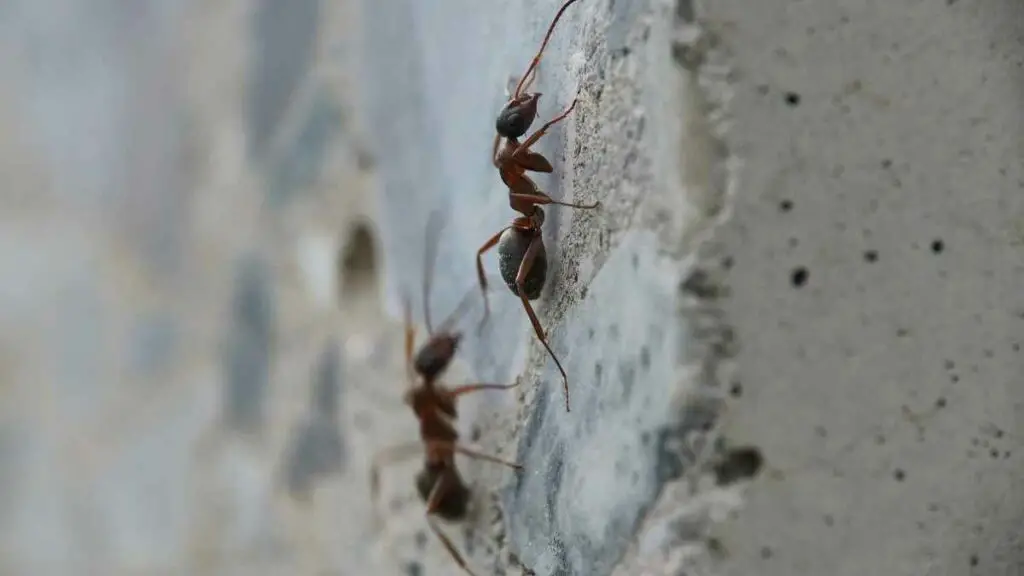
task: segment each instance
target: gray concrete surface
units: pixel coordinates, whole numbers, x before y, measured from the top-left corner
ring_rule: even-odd
[[[1021,218],[1024,213],[1024,126],[1019,108],[1024,92],[1024,5],[1011,1],[858,3],[704,2],[702,16],[731,47],[736,65],[734,136],[746,166],[732,219],[717,236],[717,257],[733,263],[727,276],[733,292],[726,307],[743,347],[736,383],[743,387],[726,433],[731,437],[756,440],[786,480],[758,482],[749,493],[744,516],[720,532],[729,553],[728,574],[797,574],[1014,574],[1024,569],[1021,438],[1024,308]],[[793,274],[806,268],[806,284],[794,287]],[[921,417],[910,423],[901,414],[904,406]]]

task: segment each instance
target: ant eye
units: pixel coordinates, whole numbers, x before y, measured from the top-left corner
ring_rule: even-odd
[[[512,105],[504,108],[498,116],[496,123],[496,130],[502,137],[509,138],[518,138],[524,135],[529,127],[531,118],[524,114],[519,106]]]

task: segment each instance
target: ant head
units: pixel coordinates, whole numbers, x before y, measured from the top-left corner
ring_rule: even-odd
[[[428,381],[433,380],[445,370],[453,357],[461,339],[461,334],[448,334],[442,333],[434,336],[418,351],[414,359],[414,371]]]
[[[537,116],[537,106],[540,93],[522,95],[508,102],[499,114],[496,121],[496,129],[499,135],[505,138],[514,139],[522,137],[527,131]]]

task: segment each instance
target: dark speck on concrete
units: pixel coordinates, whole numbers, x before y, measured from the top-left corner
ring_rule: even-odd
[[[794,268],[791,273],[791,283],[794,288],[800,288],[804,286],[808,279],[809,273],[806,267],[799,266],[801,267]]]
[[[755,476],[763,469],[764,459],[760,449],[754,446],[742,446],[727,450],[718,460],[713,467],[717,486],[726,486]]]
[[[619,364],[619,380],[618,384],[621,388],[621,396],[623,401],[628,401],[632,393],[636,380],[636,366],[631,362],[623,362]]]
[[[741,382],[736,381],[731,384],[729,392],[730,396],[737,398],[741,397],[743,393],[743,387]]]
[[[413,561],[406,563],[405,572],[406,576],[422,576],[424,573],[423,567],[420,563]]]

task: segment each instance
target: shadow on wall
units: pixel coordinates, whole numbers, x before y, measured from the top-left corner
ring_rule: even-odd
[[[237,263],[234,291],[228,327],[227,345],[223,359],[224,395],[222,413],[224,426],[230,430],[247,435],[258,435],[263,430],[265,397],[269,386],[270,368],[274,329],[276,322],[276,303],[272,288],[273,277],[269,265],[262,256],[250,254],[240,258]]]
[[[331,337],[325,343],[313,371],[310,384],[310,402],[307,416],[294,429],[284,456],[283,467],[284,484],[292,498],[298,501],[307,502],[316,483],[322,479],[343,472],[346,464],[346,452],[339,418],[342,390],[343,366],[338,341]]]

